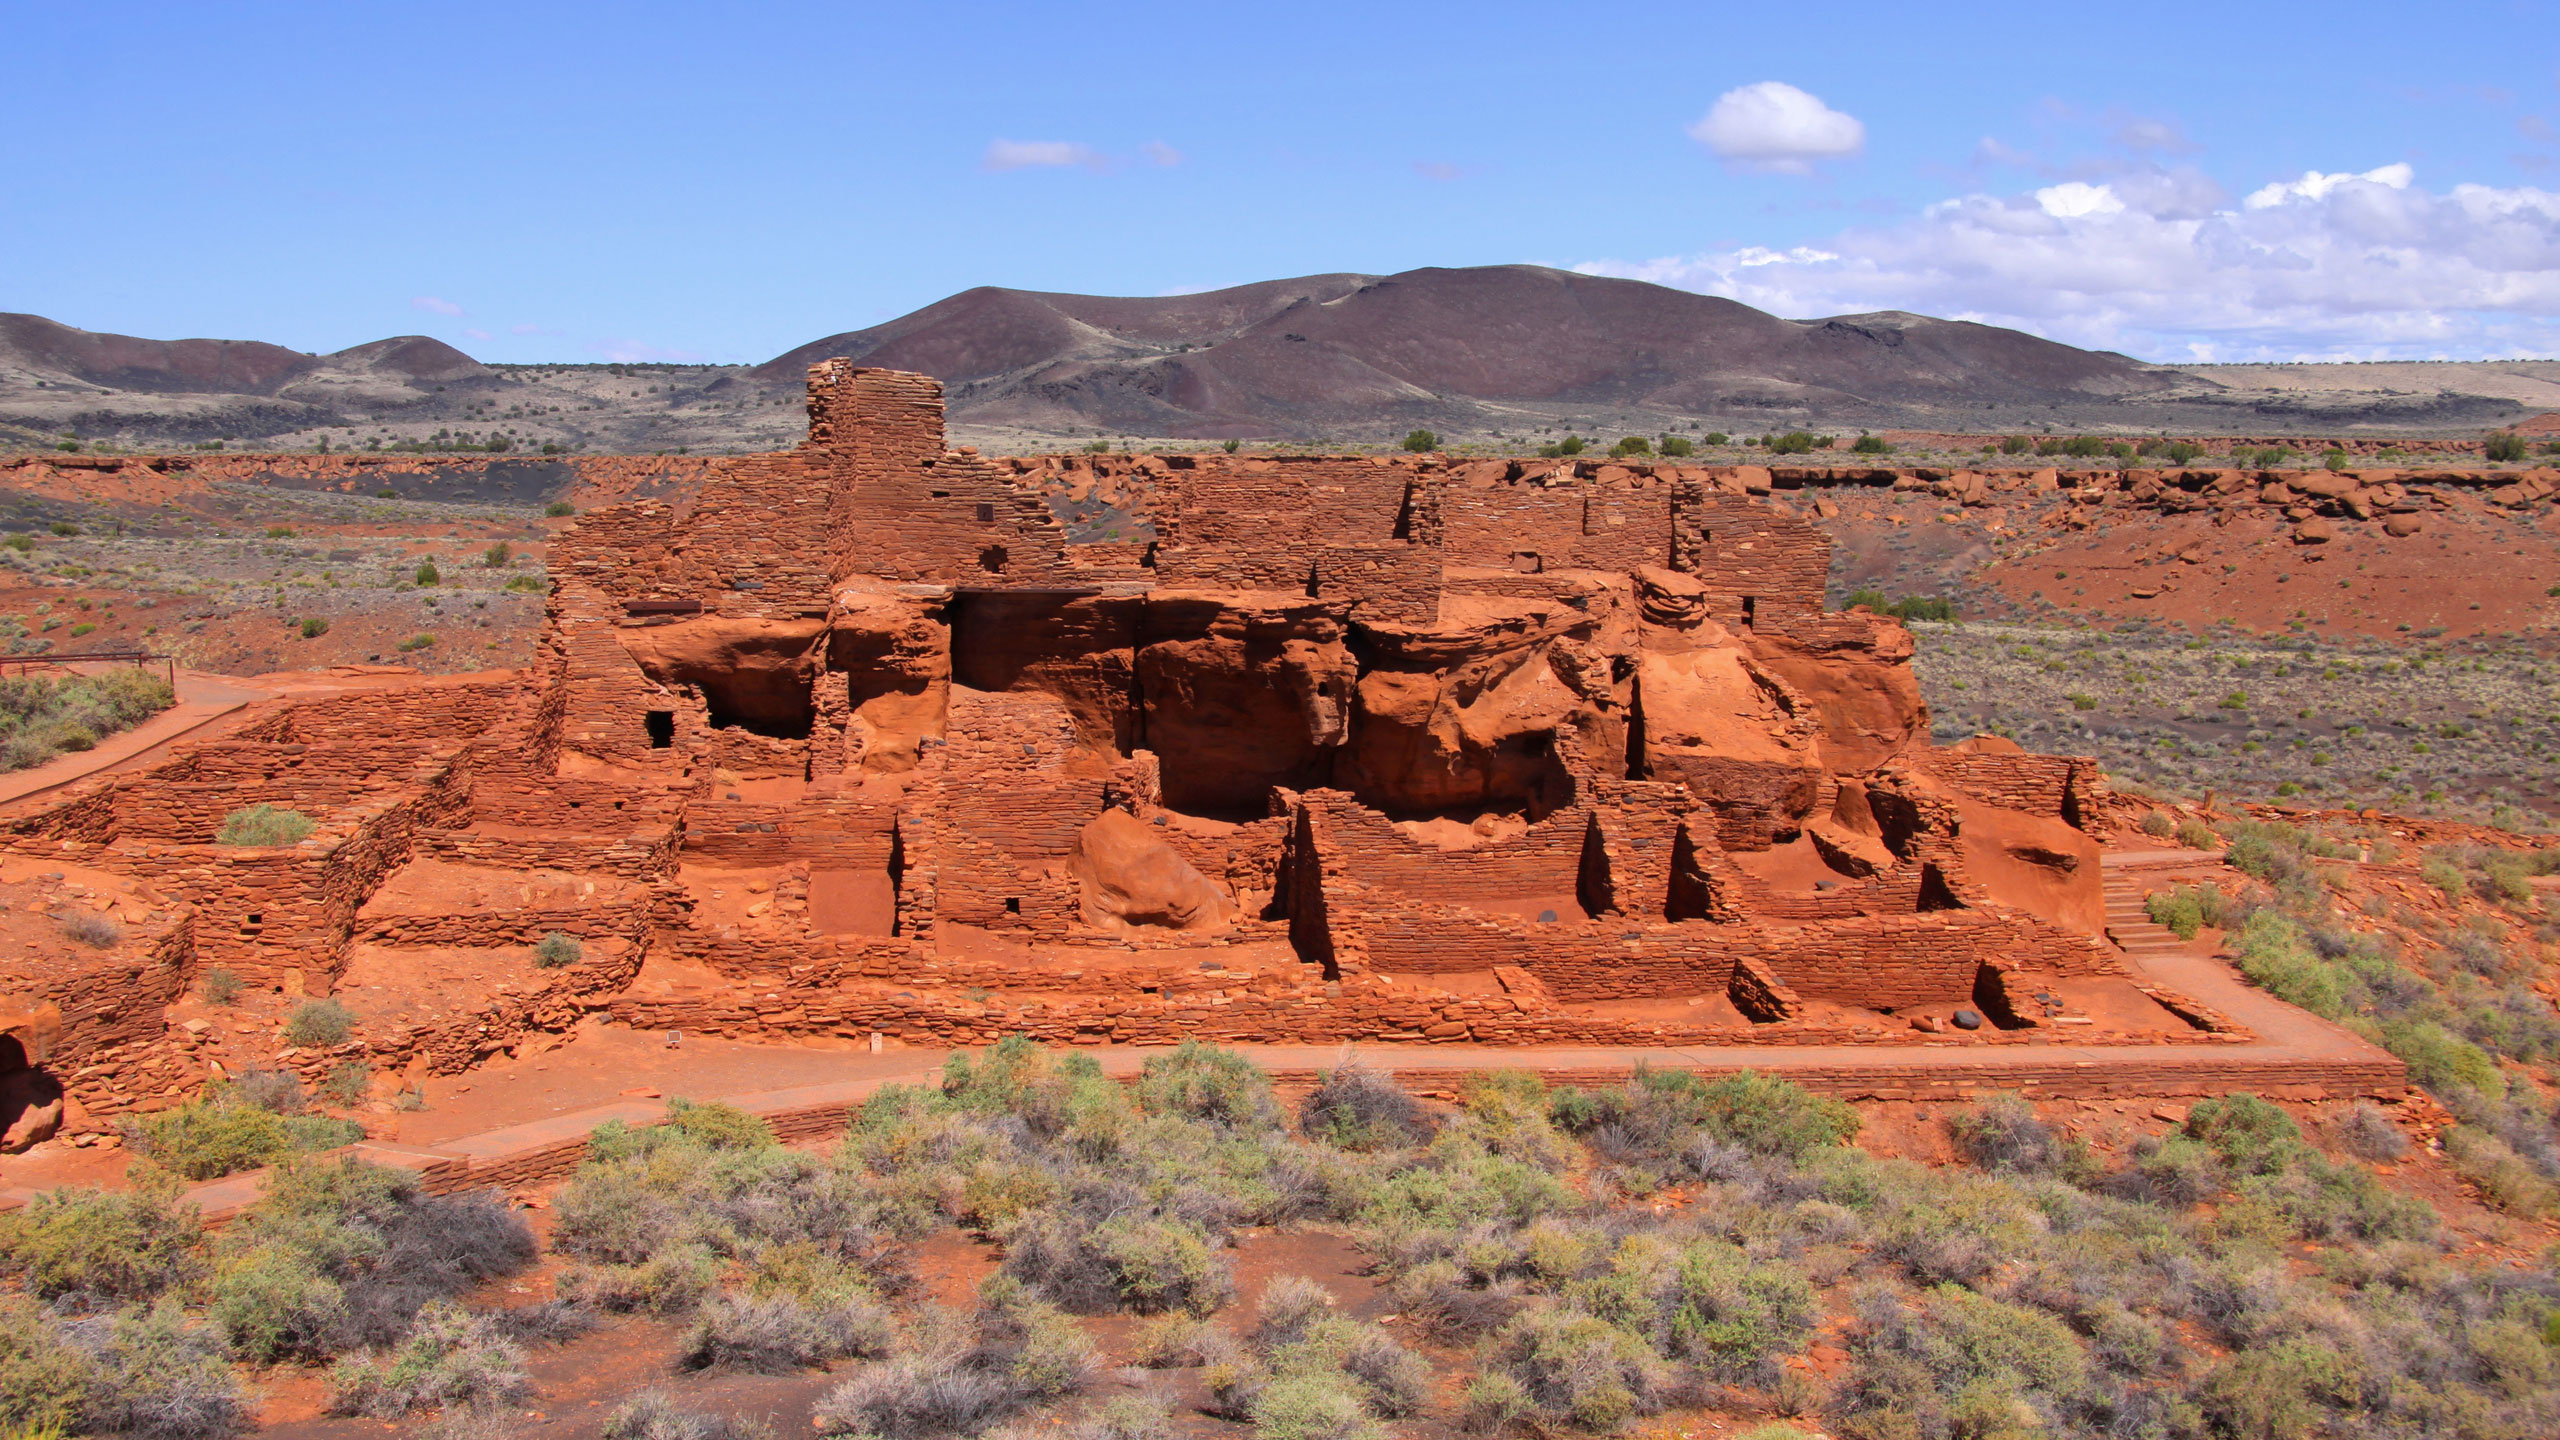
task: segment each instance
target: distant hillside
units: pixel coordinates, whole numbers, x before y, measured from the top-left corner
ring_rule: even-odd
[[[99,441],[125,448],[565,450],[574,453],[698,453],[782,449],[802,438],[805,366],[828,356],[932,374],[946,382],[954,438],[983,448],[1026,453],[1115,436],[1151,446],[1240,439],[1371,447],[1425,426],[1453,445],[1516,448],[1552,436],[1877,429],[1977,434],[2107,432],[2225,435],[2474,435],[2560,405],[2560,363],[2523,362],[2165,367],[1980,324],[1892,312],[1790,321],[1723,298],[1525,265],[1281,279],[1195,295],[1131,298],[974,288],[875,327],[827,335],[755,367],[657,364],[486,365],[434,338],[403,335],[318,356],[252,340],[153,340],[81,330],[33,315],[0,315],[0,451]]]
[[[390,338],[321,356],[256,341],[215,339],[156,340],[87,331],[29,314],[0,314],[0,423],[40,435],[131,436],[161,443],[269,435],[317,426],[339,425],[384,409],[413,404],[440,385],[486,378],[491,372],[469,355],[424,335]]]
[[[934,374],[950,386],[956,421],[1043,431],[1087,425],[1147,436],[1296,435],[1342,427],[1393,428],[1407,422],[1467,429],[1537,422],[1574,408],[1638,418],[1811,415],[1890,422],[1984,405],[2088,405],[2163,394],[2182,377],[2113,353],[2086,351],[1995,327],[1892,312],[1809,321],[1782,320],[1733,301],[1648,284],[1527,266],[1418,270],[1392,276],[1322,275],[1187,296],[1136,299],[975,288],[887,323],[801,345],[753,372],[768,383],[796,382],[807,365],[829,356]]]

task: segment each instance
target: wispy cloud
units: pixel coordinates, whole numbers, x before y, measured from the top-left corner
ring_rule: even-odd
[[[448,317],[459,317],[466,313],[461,305],[433,296],[416,296],[410,302],[414,309]]]
[[[1815,162],[1853,157],[1863,150],[1866,128],[1854,117],[1833,109],[1811,93],[1780,81],[1764,81],[1727,91],[1687,133],[1732,167],[1793,174],[1810,174]]]
[[[1140,149],[1141,156],[1149,163],[1161,167],[1172,167],[1182,164],[1187,157],[1179,150],[1160,140],[1146,142]]]
[[[491,332],[477,328],[465,328],[461,333],[467,338],[477,341],[485,341],[492,338]]]
[[[545,335],[559,333],[549,328],[535,323],[519,323],[510,327],[510,333],[520,336]]]
[[[1108,162],[1100,153],[1082,142],[1057,140],[1029,141],[998,139],[990,143],[982,158],[982,167],[988,171],[1002,172],[1028,168],[1082,168],[1097,170],[1105,168]]]

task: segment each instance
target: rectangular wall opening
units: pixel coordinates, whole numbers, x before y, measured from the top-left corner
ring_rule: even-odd
[[[671,710],[653,710],[644,713],[644,726],[652,749],[672,748],[675,728],[675,716]]]

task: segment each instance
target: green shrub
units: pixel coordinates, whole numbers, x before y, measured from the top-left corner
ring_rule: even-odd
[[[2495,1094],[2505,1088],[2495,1060],[2477,1046],[2426,1020],[2398,1019],[2384,1022],[2380,1028],[2381,1044],[2408,1064],[2411,1079],[2428,1089],[2441,1092],[2459,1088]]]
[[[12,1426],[12,1440],[64,1440],[74,1426],[82,1425],[96,1370],[91,1357],[64,1339],[57,1321],[24,1296],[0,1292],[0,1425]]]
[[[2161,452],[2173,466],[2188,466],[2205,454],[2202,447],[2191,442],[2179,441],[2167,445]]]
[[[318,1087],[321,1093],[334,1103],[344,1107],[353,1106],[363,1101],[369,1093],[373,1073],[370,1066],[358,1061],[348,1061],[333,1067]]]
[[[202,1273],[201,1236],[194,1207],[182,1204],[174,1187],[165,1184],[118,1191],[68,1188],[40,1192],[24,1209],[0,1215],[0,1267],[19,1277],[28,1292],[43,1299],[81,1291],[118,1300],[147,1302],[172,1289],[190,1284]]]
[[[1644,1339],[1661,1353],[1696,1363],[1717,1381],[1765,1386],[1778,1377],[1777,1357],[1802,1348],[1818,1315],[1812,1286],[1799,1268],[1782,1260],[1756,1259],[1730,1241],[1710,1238],[1676,1243],[1668,1237],[1633,1236],[1619,1242],[1604,1273],[1566,1287],[1569,1297],[1598,1317]]]
[[[560,518],[570,516],[576,513],[574,506],[565,501],[554,501],[546,505],[544,513],[549,518]]]
[[[1095,1313],[1122,1307],[1146,1315],[1178,1309],[1199,1316],[1209,1315],[1233,1297],[1232,1264],[1210,1235],[1197,1224],[1176,1218],[1130,1214],[1097,1221],[1077,1214],[1037,1212],[1020,1217],[1005,1233],[1005,1257],[1000,1273],[1070,1312]]]
[[[2523,437],[2510,431],[2492,432],[2484,443],[2483,454],[2485,459],[2494,463],[2503,463],[2520,461],[2528,457],[2528,443]]]
[[[420,586],[434,586],[440,582],[440,572],[431,559],[420,563],[413,572],[413,581]]]
[[[946,1316],[931,1317],[907,1354],[863,1368],[819,1398],[812,1415],[819,1435],[876,1436],[884,1440],[921,1440],[929,1436],[976,1435],[1034,1403],[1076,1393],[1090,1383],[1097,1360],[1076,1326],[1057,1313],[1000,1291],[1001,1303],[985,1303],[964,1329]]]
[[[1695,452],[1695,445],[1689,438],[1678,436],[1665,436],[1660,441],[1658,447],[1660,454],[1666,458],[1685,458],[1693,456]],[[1708,442],[1712,444],[1722,444],[1721,437]]]
[[[1623,437],[1612,446],[1609,452],[1613,457],[1622,458],[1637,456],[1651,456],[1652,448],[1650,441],[1646,437],[1629,435]]]
[[[200,982],[200,992],[206,1003],[218,1006],[228,1006],[238,1003],[244,988],[238,976],[228,969],[216,966],[205,970]]]
[[[1667,1403],[1673,1380],[1669,1368],[1645,1341],[1582,1311],[1559,1305],[1540,1305],[1525,1311],[1501,1327],[1487,1341],[1483,1358],[1486,1379],[1498,1376],[1509,1385],[1495,1385],[1484,1397],[1470,1396],[1471,1409],[1515,1408],[1522,1417],[1594,1431],[1612,1431],[1635,1417],[1657,1412]]]
[[[1300,1130],[1309,1140],[1354,1151],[1379,1150],[1426,1142],[1437,1129],[1419,1103],[1390,1078],[1354,1064],[1330,1071],[1301,1107]]]
[[[847,1358],[876,1358],[888,1353],[895,1328],[890,1311],[859,1285],[839,1284],[816,1296],[781,1293],[715,1296],[702,1305],[682,1344],[681,1361],[687,1368],[738,1370],[764,1374],[782,1374]]]
[[[1943,1283],[1923,1293],[1916,1303],[1869,1311],[1851,1346],[1857,1367],[1834,1401],[1842,1407],[1841,1428],[1854,1435],[2026,1436],[2044,1432],[2044,1425],[2027,1417],[2076,1409],[2086,1396],[2089,1378],[2083,1350],[2069,1328],[2050,1314]]]
[[[299,631],[303,639],[315,639],[327,633],[331,625],[327,619],[318,617],[308,617],[299,622]]]
[[[1387,1433],[1369,1418],[1352,1383],[1343,1375],[1314,1372],[1277,1379],[1262,1388],[1251,1403],[1255,1440],[1372,1440]]]
[[[1879,455],[1892,453],[1893,447],[1880,436],[1864,433],[1849,447],[1853,453]]]
[[[67,1322],[29,1315],[22,1331],[19,1316],[0,1308],[6,1338],[0,1338],[0,1424],[25,1425],[14,1433],[29,1440],[50,1440],[67,1432],[125,1435],[145,1440],[212,1440],[248,1429],[251,1417],[246,1397],[208,1333],[188,1326],[183,1308],[170,1299],[147,1308],[131,1307],[110,1316]]]
[[[221,845],[272,847],[292,845],[309,836],[314,828],[313,822],[300,812],[261,802],[229,812],[217,830],[214,841]]]
[[[1425,453],[1438,449],[1439,439],[1434,433],[1426,429],[1417,428],[1411,431],[1403,438],[1401,445],[1404,450],[1415,453]]]
[[[534,948],[534,963],[541,968],[560,968],[575,964],[583,958],[583,947],[577,939],[563,932],[554,931],[545,935]]]
[[[2234,917],[2236,906],[2216,885],[2207,884],[2203,886],[2180,886],[2168,891],[2150,893],[2145,898],[2145,909],[2152,922],[2170,930],[2182,940],[2193,940],[2201,928],[2225,928]]]
[[[491,543],[481,554],[480,563],[484,568],[495,569],[503,568],[512,562],[514,553],[511,545],[503,541]]]
[[[1240,439],[1230,438],[1221,443],[1220,447],[1223,452],[1231,455],[1237,453],[1241,447]]]
[[[602,1163],[650,1156],[672,1145],[714,1152],[755,1152],[776,1149],[779,1143],[768,1121],[725,1102],[694,1102],[678,1096],[667,1101],[665,1118],[656,1126],[633,1128],[620,1121],[610,1121],[591,1132],[588,1148],[589,1160]]]
[[[0,679],[0,768],[20,769],[39,764],[64,751],[83,751],[94,747],[100,737],[122,730],[168,707],[175,695],[166,682],[135,669],[119,669],[95,676],[71,675],[54,680],[25,674]]]
[[[346,1043],[352,1034],[357,1018],[354,1012],[333,997],[305,1000],[288,1015],[284,1035],[290,1045],[307,1048],[327,1048]]]
[[[502,588],[507,592],[524,593],[546,593],[549,589],[549,582],[537,576],[531,575],[517,575],[509,578]]]
[[[2199,1391],[2199,1405],[2218,1433],[2240,1440],[2304,1440],[2323,1432],[2327,1407],[2351,1405],[2362,1389],[2357,1366],[2337,1351],[2313,1339],[2297,1337],[2266,1348],[2236,1352],[2208,1377]]]
[[[2147,810],[2140,824],[2141,831],[2153,838],[2170,839],[2175,833],[2175,826],[2167,814],[2158,810]]]
[[[2460,900],[2469,893],[2469,882],[2459,867],[2442,855],[2430,854],[2421,862],[2420,871],[2421,878],[2444,893],[2449,899]]]
[[[396,649],[404,653],[413,653],[432,647],[438,643],[435,634],[422,632],[399,642]]]
[[[2278,1107],[2254,1095],[2244,1092],[2196,1102],[2181,1128],[2184,1134],[2210,1148],[2226,1167],[2241,1175],[2271,1175],[2316,1156],[2291,1118]]]
[[[2209,850],[2220,848],[2222,841],[2212,828],[2199,819],[2190,818],[2179,821],[2173,836],[2179,845],[2190,849]]]
[[[330,1149],[362,1139],[363,1127],[355,1122],[305,1115],[287,1115],[219,1096],[146,1115],[129,1122],[131,1142],[141,1155],[187,1180],[208,1180],[264,1165],[293,1153]]]
[[[206,1317],[224,1336],[232,1354],[252,1363],[273,1363],[296,1358],[322,1358],[327,1352],[327,1337],[346,1320],[346,1300],[343,1288],[322,1271],[321,1260],[298,1245],[265,1242],[231,1250],[214,1279]]]
[[[520,1347],[501,1336],[492,1320],[447,1301],[435,1301],[421,1311],[415,1330],[394,1350],[371,1360],[343,1362],[333,1374],[331,1408],[335,1413],[393,1418],[416,1410],[506,1403],[522,1396],[529,1384]]]
[[[1267,1076],[1252,1062],[1236,1052],[1194,1040],[1186,1040],[1174,1050],[1149,1057],[1134,1090],[1138,1105],[1150,1114],[1169,1115],[1226,1125],[1264,1128],[1277,1125],[1281,1115]]]
[[[2457,1174],[2478,1188],[2494,1207],[2533,1219],[2549,1214],[2560,1197],[2560,1191],[2512,1148],[2492,1133],[2474,1126],[2459,1125],[2444,1133],[2443,1146]]]
[[[1815,1094],[1794,1083],[1747,1070],[1701,1083],[1689,1072],[1661,1071],[1643,1076],[1641,1083],[1682,1096],[1693,1109],[1698,1123],[1714,1136],[1755,1152],[1801,1161],[1820,1149],[1844,1144],[1856,1134],[1860,1124],[1856,1110],[1840,1100]]]

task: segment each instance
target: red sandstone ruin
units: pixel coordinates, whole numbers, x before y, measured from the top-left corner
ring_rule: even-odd
[[[363,1025],[341,1052],[287,1057],[306,1073],[355,1055],[382,1069],[449,1073],[594,1010],[639,1027],[961,1045],[1021,1032],[1051,1042],[1910,1043],[1916,1029],[1967,1044],[2191,1044],[2247,1038],[2218,1013],[2138,982],[2105,939],[2094,824],[2109,800],[2094,762],[1985,742],[1935,748],[1898,623],[1822,608],[1830,541],[1709,469],[1214,456],[1153,458],[1139,538],[1072,544],[1048,502],[1078,460],[999,461],[945,448],[939,383],[835,360],[811,369],[807,443],[722,465],[694,499],[596,509],[557,544],[544,662],[532,672],[285,706],[151,770],[95,779],[5,826],[11,877],[130,905],[140,931],[97,975],[48,964],[0,968],[0,1021],[42,1045],[90,1117],[164,1102],[210,1075],[210,1052],[159,1016],[209,966],[290,994],[345,993]],[[271,850],[213,844],[223,814],[263,800],[319,822],[312,839]],[[553,931],[582,939],[578,963],[538,970],[528,949]]]

